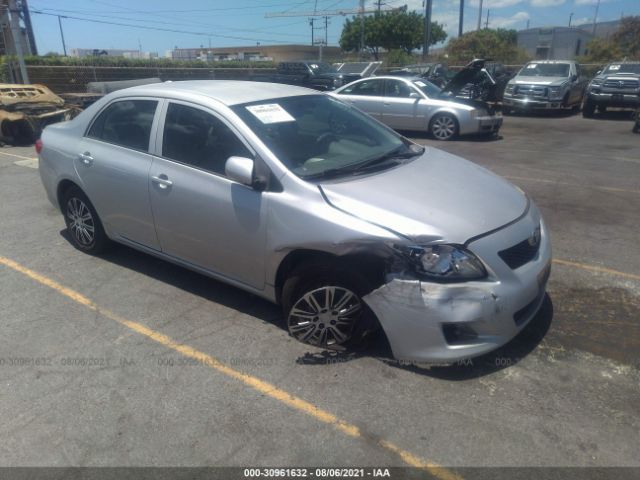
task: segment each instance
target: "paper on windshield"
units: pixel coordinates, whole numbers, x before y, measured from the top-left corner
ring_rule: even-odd
[[[295,118],[290,115],[287,111],[278,104],[264,104],[244,107],[249,111],[264,124],[278,123],[295,121]]]
[[[424,82],[420,81],[415,81],[414,83],[420,87],[426,87],[426,84]]]
[[[614,70],[618,70],[620,69],[620,65],[610,65],[609,68],[609,70],[614,71]]]
[[[530,64],[525,68],[530,69],[534,69],[539,65],[535,64]]]

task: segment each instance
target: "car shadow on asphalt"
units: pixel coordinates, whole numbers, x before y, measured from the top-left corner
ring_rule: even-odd
[[[630,110],[608,110],[605,112],[600,112],[596,111],[592,118],[593,120],[608,121],[621,121],[628,122],[634,120],[634,111]]]
[[[188,293],[199,296],[209,301],[220,304],[268,323],[283,327],[282,313],[279,307],[264,299],[240,289],[198,273],[120,244],[114,243],[108,251],[99,255],[99,258],[124,268],[132,270],[154,279],[173,286]],[[60,231],[61,236],[73,246],[72,242],[66,230]]]
[[[553,316],[553,306],[550,297],[546,295],[543,305],[537,315],[514,339],[494,352],[473,359],[446,365],[424,365],[408,364],[395,360],[385,335],[380,331],[375,332],[366,337],[360,344],[346,351],[314,349],[297,358],[296,363],[300,365],[318,366],[350,362],[363,357],[374,358],[390,366],[423,375],[445,380],[460,381],[485,376],[516,364],[536,348],[548,332]],[[100,255],[101,259],[119,266],[139,273],[189,293],[258,319],[266,323],[285,329],[281,309],[275,304],[238,288],[120,244],[113,244],[112,248]],[[67,229],[60,231],[61,236],[72,245]]]

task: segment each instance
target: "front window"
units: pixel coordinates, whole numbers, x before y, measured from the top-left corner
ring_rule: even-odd
[[[528,76],[551,77],[568,77],[570,70],[570,64],[566,63],[534,63],[536,62],[527,64],[519,73],[518,76]]]
[[[369,79],[358,82],[353,82],[337,93],[347,95],[372,96],[383,96],[383,90],[384,80],[376,79]]]
[[[333,67],[328,64],[324,63],[310,63],[309,66],[314,73],[317,74],[332,73],[336,73],[336,71]]]
[[[397,134],[356,109],[328,96],[320,95],[307,95],[281,98],[232,106],[234,111],[254,132],[271,151],[297,176],[307,179],[354,174],[374,162],[417,155],[417,148]]]
[[[441,88],[430,82],[426,80],[416,80],[412,83],[429,97],[432,98],[438,97],[442,90]]]
[[[635,64],[612,64],[607,67],[604,72],[606,74],[640,74],[640,63]]]

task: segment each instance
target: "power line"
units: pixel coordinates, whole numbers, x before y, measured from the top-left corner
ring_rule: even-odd
[[[216,33],[212,33],[182,30],[166,28],[132,24],[110,21],[85,18],[69,15],[59,15],[38,10],[31,10],[35,14],[53,16],[82,21],[103,24],[121,26],[140,29],[160,31],[198,36],[225,38],[239,40],[267,42],[286,44],[290,42],[280,40],[268,39],[263,39],[246,37],[227,35]]]
[[[304,35],[299,34],[279,33],[272,30],[256,29],[245,29],[229,27],[207,23],[193,22],[188,23],[174,22],[176,21],[171,22],[159,20],[141,19],[101,14],[94,14],[91,16],[124,21],[142,22],[169,25],[193,25],[193,24],[219,28],[235,31],[244,32],[257,32],[272,33],[276,35],[302,38]],[[41,8],[37,10],[44,13],[49,13],[61,16],[64,18],[69,10],[61,10],[49,8]],[[288,24],[275,26],[277,28],[300,23],[298,22],[289,22]]]

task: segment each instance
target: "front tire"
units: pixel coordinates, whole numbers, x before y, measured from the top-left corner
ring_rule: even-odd
[[[362,300],[362,296],[368,292],[367,280],[359,274],[346,267],[326,262],[310,262],[295,269],[284,284],[282,292],[282,305],[288,331],[296,340],[322,348],[338,350],[345,350],[351,348],[361,341],[367,333],[375,329],[376,322],[371,311]]]
[[[77,249],[90,254],[98,254],[104,251],[109,244],[109,240],[105,233],[101,222],[95,209],[86,195],[77,187],[71,187],[64,195],[62,203],[62,208],[65,222],[73,244]]]
[[[431,119],[429,129],[430,132],[436,140],[447,141],[456,137],[459,131],[457,119],[453,115],[446,113],[438,113]]]

